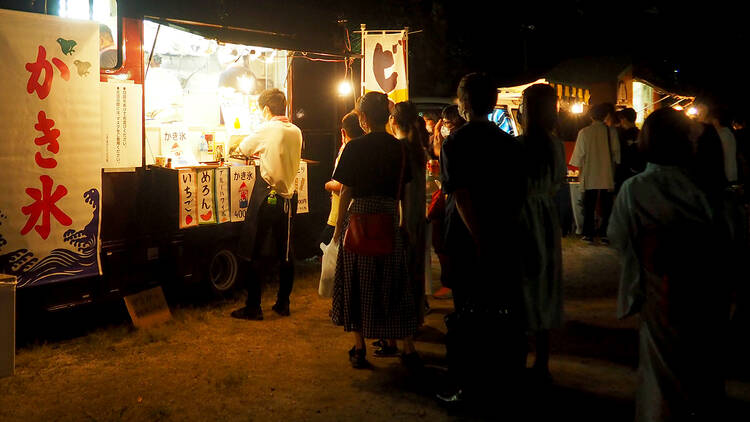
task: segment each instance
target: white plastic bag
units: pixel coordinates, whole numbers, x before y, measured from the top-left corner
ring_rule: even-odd
[[[330,298],[332,297],[335,275],[339,245],[337,241],[333,240],[327,247],[325,244],[321,243],[320,247],[323,252],[321,274],[319,286],[319,294],[321,297]]]

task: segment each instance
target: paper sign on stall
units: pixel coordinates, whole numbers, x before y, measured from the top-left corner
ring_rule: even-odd
[[[196,173],[191,169],[183,169],[178,172],[180,195],[180,220],[179,225],[180,229],[197,226],[198,224],[197,213],[198,203],[198,196],[196,178]]]
[[[231,221],[230,205],[229,200],[229,169],[225,167],[215,169],[215,175],[214,179],[215,183],[215,193],[216,203],[215,212],[219,224],[229,222]]]
[[[255,182],[255,166],[232,166],[230,169],[230,189],[231,211],[231,222],[237,222],[244,221],[247,209]]]
[[[295,180],[295,190],[298,196],[297,214],[305,213],[309,213],[308,190],[308,181],[307,162],[301,161],[299,166],[298,173]]]
[[[166,125],[161,128],[161,154],[172,159],[172,167],[189,166],[196,166],[198,162],[193,151],[193,143],[191,140],[192,133],[184,126],[179,124]]]
[[[102,115],[101,138],[104,143],[104,168],[141,167],[142,147],[141,139],[142,133],[142,85],[136,84],[110,83],[100,83],[101,105]]]
[[[214,187],[214,169],[206,169],[197,171],[198,195],[198,210],[199,224],[215,224],[216,222]]]

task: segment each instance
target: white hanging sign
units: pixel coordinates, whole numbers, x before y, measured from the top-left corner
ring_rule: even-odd
[[[214,186],[214,169],[205,169],[197,171],[198,197],[198,214],[199,224],[215,224],[216,222]]]
[[[180,195],[180,218],[179,227],[182,229],[190,227],[194,227],[198,225],[198,196],[196,178],[196,172],[192,169],[182,169],[178,172]]]
[[[230,166],[230,180],[231,222],[241,222],[245,220],[245,216],[253,190],[256,175],[254,166]]]
[[[215,170],[215,183],[216,213],[217,221],[219,224],[226,223],[231,221],[229,188],[229,169],[225,167],[220,167]]]

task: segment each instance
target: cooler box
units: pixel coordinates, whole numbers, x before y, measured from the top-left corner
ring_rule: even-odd
[[[0,378],[13,375],[14,371],[15,351],[15,309],[16,287],[16,277],[0,274]]]

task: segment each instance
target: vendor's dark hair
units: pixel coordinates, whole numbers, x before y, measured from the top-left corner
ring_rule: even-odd
[[[357,105],[357,110],[360,114],[364,114],[367,123],[371,126],[382,126],[386,124],[390,115],[389,108],[389,101],[387,96],[383,93],[372,91],[362,96],[361,100]]]
[[[442,113],[442,119],[452,122],[456,126],[460,127],[466,122],[460,115],[459,110],[457,105],[453,104],[454,105],[449,105],[443,108]]]
[[[472,113],[478,115],[491,113],[496,105],[497,101],[497,88],[490,77],[483,73],[471,73],[464,76],[459,83],[457,91],[457,96]]]
[[[280,116],[285,115],[287,102],[286,104],[286,95],[280,90],[276,88],[272,88],[263,91],[258,98],[258,105],[262,111],[267,105],[271,113],[275,116]]]
[[[419,118],[416,107],[413,103],[409,101],[396,103],[393,109],[393,115],[395,123],[401,130],[407,132],[407,139],[410,155],[420,166],[424,167],[426,159],[425,154],[425,145],[427,144],[426,133],[423,120]]]
[[[360,125],[359,121],[359,117],[355,110],[345,115],[342,119],[342,127],[346,133],[347,136],[351,139],[357,138],[363,136],[364,132]]]
[[[618,118],[622,118],[631,123],[635,123],[637,116],[637,115],[636,111],[632,108],[626,108],[617,112]]]
[[[547,84],[535,84],[523,90],[524,118],[524,129],[523,144],[527,151],[528,162],[527,169],[529,176],[535,179],[541,177],[547,172],[552,173],[557,170],[563,171],[555,168],[555,141],[552,135],[556,128],[557,122],[557,94],[555,89]]]
[[[651,113],[645,121],[639,138],[639,148],[648,162],[665,165],[672,165],[686,167],[690,164],[692,157],[692,144],[690,140],[690,122],[686,115],[671,108],[662,108]]]

